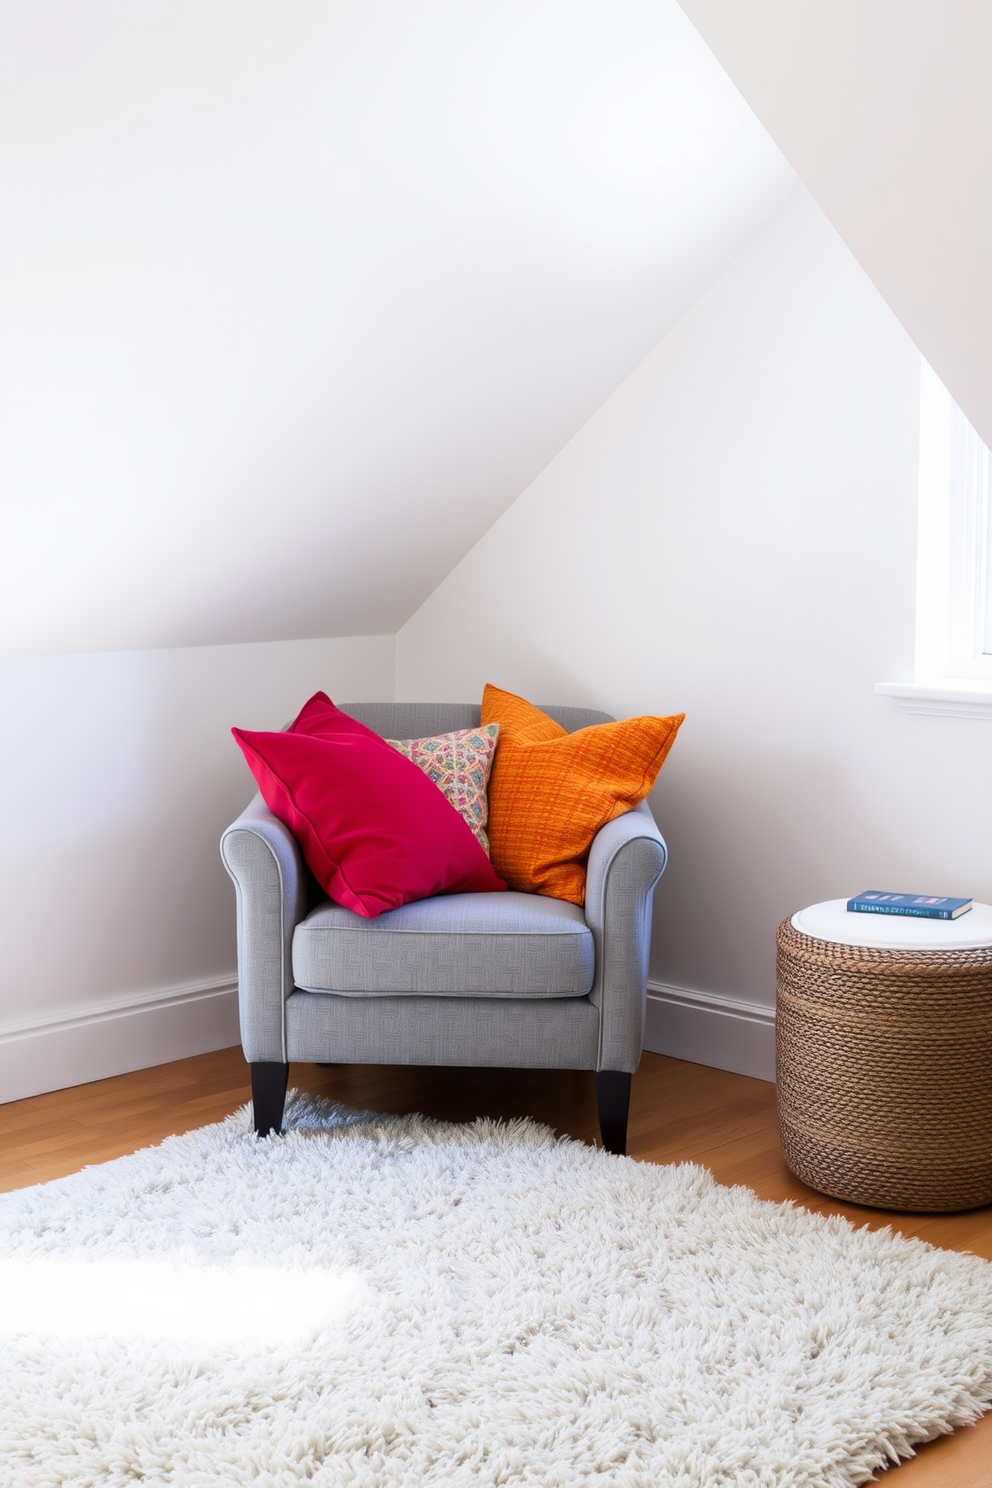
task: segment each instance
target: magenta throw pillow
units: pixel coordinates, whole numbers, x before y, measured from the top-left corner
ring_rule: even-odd
[[[287,732],[231,731],[243,752],[268,808],[291,829],[315,878],[334,901],[368,919],[407,902],[447,893],[496,891],[506,889],[465,821],[423,772],[354,719],[338,714],[345,723],[335,734],[330,712],[321,712],[320,737],[298,729],[314,698]],[[339,713],[326,698],[327,709]]]
[[[368,727],[336,707],[326,693],[321,691],[316,693],[306,702],[294,721],[288,727],[288,732],[327,738],[334,738],[344,734],[356,734],[384,745],[385,740]]]

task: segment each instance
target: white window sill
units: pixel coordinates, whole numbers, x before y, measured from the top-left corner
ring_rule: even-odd
[[[874,688],[874,694],[893,698],[905,711],[918,714],[992,720],[992,680],[948,678],[926,683],[877,683]]]

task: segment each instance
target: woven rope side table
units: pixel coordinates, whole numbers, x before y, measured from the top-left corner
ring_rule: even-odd
[[[845,901],[832,901],[787,919],[777,931],[777,1096],[780,1132],[786,1164],[797,1177],[818,1191],[859,1204],[912,1211],[954,1211],[992,1203],[992,908],[977,905],[957,923],[911,921],[909,926],[844,925]],[[864,940],[917,941],[909,945],[854,944],[797,929],[796,921]],[[846,921],[877,921],[883,917],[850,914]],[[987,933],[988,944],[966,944]],[[936,924],[950,943],[942,947]]]

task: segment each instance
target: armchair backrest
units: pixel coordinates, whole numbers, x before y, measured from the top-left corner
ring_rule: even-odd
[[[479,704],[443,703],[344,703],[338,705],[342,710],[384,737],[401,739],[425,737],[479,726],[481,710]],[[570,733],[593,724],[614,721],[610,715],[601,711],[577,707],[550,705],[537,705]]]

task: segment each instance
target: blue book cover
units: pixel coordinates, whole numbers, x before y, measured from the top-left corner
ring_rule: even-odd
[[[854,912],[902,915],[949,920],[954,919],[971,909],[973,901],[969,898],[961,898],[900,894],[867,889],[847,902],[847,911]]]

